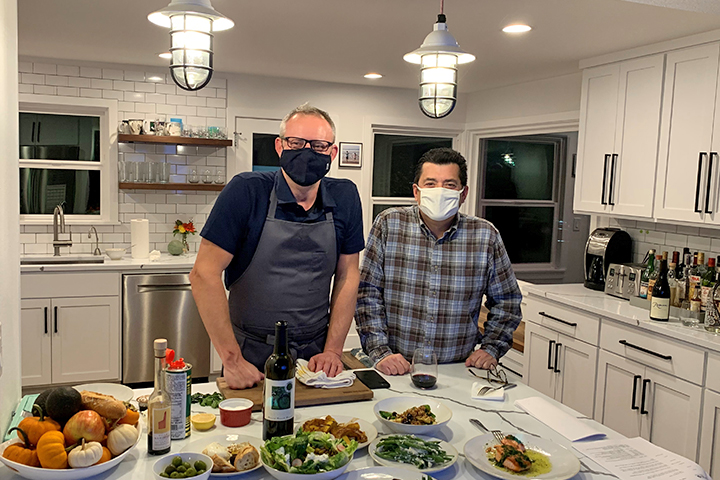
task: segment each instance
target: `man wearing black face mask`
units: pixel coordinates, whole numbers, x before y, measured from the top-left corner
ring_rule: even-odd
[[[335,126],[327,113],[306,104],[295,109],[283,119],[275,146],[280,159],[281,170],[277,172],[248,172],[239,174],[222,190],[201,233],[203,238],[191,276],[193,294],[204,324],[223,362],[225,378],[231,388],[247,388],[261,380],[264,363],[273,350],[274,325],[277,320],[287,320],[290,346],[294,357],[307,359],[312,370],[322,370],[331,378],[342,370],[340,355],[353,317],[359,280],[358,255],[364,247],[361,204],[356,186],[348,180],[324,178],[338,152],[335,142]],[[230,294],[227,301],[221,278],[223,271]],[[334,276],[331,298],[330,283]]]

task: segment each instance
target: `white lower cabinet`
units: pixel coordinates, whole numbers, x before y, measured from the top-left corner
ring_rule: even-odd
[[[678,378],[655,370],[635,361],[601,350],[599,354],[595,409],[596,420],[626,436],[631,437],[641,436],[659,446],[693,460],[697,457],[702,387]]]
[[[703,417],[701,436],[699,458],[699,463],[712,478],[720,475],[720,394],[706,389],[704,393],[703,406]]]
[[[120,333],[119,300],[117,296],[25,299],[21,301],[21,334],[22,386],[31,386],[61,383],[120,380]]]
[[[524,380],[531,387],[592,418],[595,393],[595,377],[598,348],[594,346],[534,323],[527,321],[525,333],[525,361]]]

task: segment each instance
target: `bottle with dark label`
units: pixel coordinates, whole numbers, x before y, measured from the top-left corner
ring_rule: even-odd
[[[670,287],[671,299],[670,305],[679,308],[681,303],[681,299],[678,295],[679,285],[676,275],[676,263],[672,262],[668,264],[668,283]]]
[[[288,435],[293,433],[295,389],[295,364],[288,347],[287,332],[287,321],[278,321],[275,327],[275,337],[274,352],[267,360],[265,366],[265,378],[263,392],[263,441],[273,437]]]
[[[655,253],[654,249],[650,249],[646,255],[645,266],[642,273],[641,278],[640,290],[639,294],[640,298],[646,299],[648,296],[648,292],[649,280],[650,276],[653,272],[654,268],[654,263]]]
[[[701,292],[702,310],[705,310],[708,300],[712,293],[716,281],[715,258],[708,258],[708,267],[705,273],[702,278],[701,287]]]
[[[700,252],[693,258],[693,266],[689,273],[689,286],[690,290],[689,294],[691,299],[696,297],[701,298],[701,286],[702,278],[706,270],[704,263],[704,253]],[[697,295],[696,294],[696,289],[698,290]]]
[[[668,279],[668,270],[666,260],[661,259],[657,277],[653,287],[651,303],[650,318],[657,321],[668,321],[669,317],[670,301],[671,294]]]
[[[154,342],[154,354],[155,360],[154,389],[148,400],[148,424],[147,428],[148,434],[148,453],[152,455],[162,455],[170,452],[171,434],[171,404],[170,399],[165,389],[164,379],[165,357],[167,346],[167,339],[156,339]]]

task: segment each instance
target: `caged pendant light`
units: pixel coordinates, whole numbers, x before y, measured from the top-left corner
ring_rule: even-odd
[[[173,80],[182,89],[192,91],[201,89],[207,85],[212,77],[213,67],[213,37],[212,32],[226,30],[234,26],[234,22],[213,9],[209,0],[171,0],[170,4],[164,8],[148,15],[148,19],[153,23],[170,29],[171,43],[170,53],[171,57],[170,69]]]
[[[457,98],[457,65],[474,61],[476,57],[462,50],[453,36],[448,31],[444,11],[444,0],[441,0],[441,11],[431,33],[425,39],[419,48],[403,56],[404,60],[410,63],[421,65],[420,78],[419,104],[422,112],[427,116],[433,118],[442,118],[450,114],[455,106]]]

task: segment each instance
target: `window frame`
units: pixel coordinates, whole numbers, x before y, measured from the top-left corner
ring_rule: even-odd
[[[513,263],[513,268],[518,271],[526,271],[556,269],[560,268],[561,247],[562,241],[559,237],[562,229],[561,217],[564,203],[564,189],[559,187],[565,183],[565,160],[567,153],[567,139],[561,136],[548,135],[528,135],[501,137],[497,136],[478,139],[478,164],[476,210],[478,217],[485,218],[485,207],[491,206],[534,207],[553,207],[553,225],[551,243],[551,257],[549,262],[525,263]],[[555,144],[552,182],[552,200],[497,199],[485,199],[485,180],[487,164],[486,158],[487,146],[487,141],[501,141],[505,142]]]
[[[81,225],[118,224],[118,181],[117,170],[118,152],[116,127],[118,114],[117,100],[80,98],[27,94],[19,94],[18,113],[31,113],[88,116],[100,117],[100,162],[53,160],[34,160],[20,159],[18,151],[18,168],[63,169],[100,171],[100,215],[85,215],[69,214],[65,216],[66,223],[72,225]],[[48,214],[21,214],[20,225],[52,225],[54,216]]]

